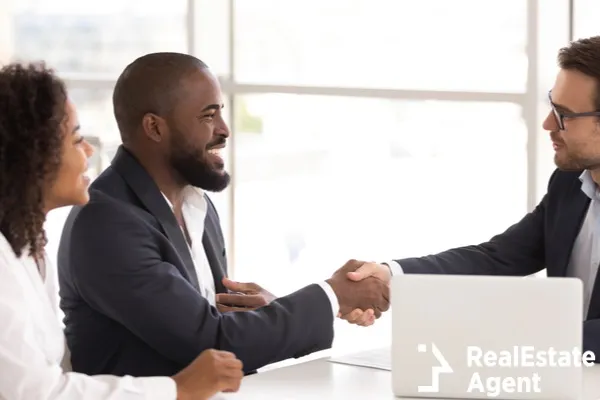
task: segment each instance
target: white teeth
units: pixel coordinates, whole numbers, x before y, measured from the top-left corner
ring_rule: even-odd
[[[212,149],[208,151],[209,154],[218,155],[220,155],[220,150],[222,149]]]

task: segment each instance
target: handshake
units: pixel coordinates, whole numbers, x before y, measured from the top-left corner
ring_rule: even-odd
[[[363,326],[367,326],[373,324],[376,318],[380,317],[382,313],[388,310],[390,305],[390,296],[389,283],[391,279],[391,271],[386,265],[350,260],[333,274],[331,278],[326,281],[332,288],[339,302],[339,310],[338,317],[346,320],[351,323]]]
[[[368,326],[373,324],[376,318],[389,309],[390,303],[389,283],[391,279],[391,271],[387,266],[379,264],[354,260],[350,260],[339,269],[326,281],[333,290],[337,298],[339,305],[338,317],[344,319],[350,323],[362,326]],[[229,293],[220,293],[216,295],[217,308],[222,312],[255,310],[268,304],[277,297],[255,283],[243,283],[235,282],[225,278],[223,282]]]

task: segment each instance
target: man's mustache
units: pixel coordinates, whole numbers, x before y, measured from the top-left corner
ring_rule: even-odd
[[[222,137],[219,137],[218,139],[211,143],[206,146],[206,149],[209,150],[212,148],[224,145],[226,144],[226,138]]]

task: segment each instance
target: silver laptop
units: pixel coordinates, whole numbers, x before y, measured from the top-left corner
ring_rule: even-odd
[[[582,391],[582,353],[582,285],[580,280],[573,278],[535,278],[435,275],[410,275],[395,276],[392,282],[392,375],[394,395],[398,397],[426,398],[501,399],[547,399],[580,400]]]

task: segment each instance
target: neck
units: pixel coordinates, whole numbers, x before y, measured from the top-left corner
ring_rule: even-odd
[[[140,163],[156,184],[161,192],[166,196],[173,206],[174,213],[178,217],[180,216],[183,202],[183,191],[186,185],[178,178],[174,170],[165,162],[163,157],[151,155],[144,151],[136,151],[137,149],[129,147],[129,149],[135,156]]]
[[[590,170],[590,174],[592,178],[592,179],[600,188],[600,168],[598,169],[596,169]]]

